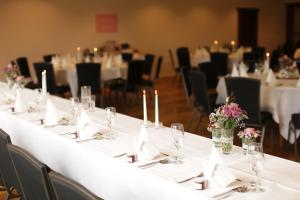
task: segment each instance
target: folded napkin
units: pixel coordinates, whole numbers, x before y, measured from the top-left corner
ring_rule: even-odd
[[[266,60],[264,62],[263,70],[263,74],[266,75],[268,74],[269,70],[269,62],[270,61]]]
[[[153,159],[160,154],[160,152],[157,148],[152,142],[148,140],[148,135],[146,127],[143,124],[141,127],[140,133],[137,144],[137,147],[134,148],[136,149],[138,156],[138,160],[141,161],[149,161]]]
[[[211,152],[209,160],[207,164],[205,165],[204,170],[205,177],[206,177],[211,180],[216,182],[219,186],[223,187],[227,187],[228,186],[236,181],[236,178],[232,172],[226,164],[225,164],[223,159],[215,147],[213,145]]]
[[[270,85],[271,86],[275,86],[277,84],[277,80],[272,70],[270,69],[267,76],[266,81],[266,83]]]
[[[300,78],[299,78],[296,85],[298,87],[300,87]]]
[[[23,99],[22,91],[19,89],[17,89],[16,94],[16,98],[14,106],[15,112],[24,112],[28,109],[28,105],[24,98]]]
[[[58,124],[61,118],[60,114],[57,108],[56,107],[50,99],[51,98],[48,98],[47,103],[45,118],[45,125],[49,126]]]
[[[78,129],[78,134],[79,138],[90,138],[94,136],[99,132],[99,130],[93,122],[92,122],[84,109],[81,109],[81,113],[79,118],[78,119],[77,127]]]
[[[112,56],[110,55],[107,60],[105,66],[105,67],[109,69],[110,68],[112,67]]]
[[[243,67],[244,68],[240,68],[240,76],[243,77],[249,77],[247,71],[247,69]]]
[[[231,74],[231,77],[239,77],[239,72],[237,68],[236,64],[234,64],[233,67]]]

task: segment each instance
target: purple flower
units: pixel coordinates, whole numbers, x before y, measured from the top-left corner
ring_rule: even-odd
[[[231,118],[241,118],[245,113],[245,111],[244,111],[240,108],[238,104],[234,103],[232,103],[224,105],[222,111],[225,116],[225,117],[229,118],[233,117]]]

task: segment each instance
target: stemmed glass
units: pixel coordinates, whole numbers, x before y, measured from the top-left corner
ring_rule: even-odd
[[[251,171],[253,171],[255,175],[255,187],[254,191],[257,192],[262,192],[266,191],[261,187],[260,179],[259,181],[259,175],[263,170],[264,155],[263,152],[262,145],[259,143],[254,142],[254,143],[251,144],[247,154],[248,162],[249,162]]]
[[[34,101],[36,105],[36,108],[39,112],[40,108],[40,105],[43,99],[42,89],[40,88],[38,88],[34,90],[35,94],[35,98]]]
[[[182,164],[183,162],[183,158],[180,154],[180,151],[184,144],[184,128],[183,124],[179,123],[174,123],[172,124],[171,125],[171,129],[173,138],[173,142],[176,149],[176,153],[174,157],[173,156],[174,162],[174,163],[178,164]]]
[[[105,110],[106,111],[105,116],[107,125],[109,129],[109,133],[107,134],[107,138],[109,139],[113,139],[114,137],[112,129],[112,127],[114,123],[116,114],[116,110],[115,107],[106,107]]]
[[[72,97],[71,100],[71,108],[73,120],[73,122],[75,125],[78,117],[80,106],[80,102],[78,97]]]

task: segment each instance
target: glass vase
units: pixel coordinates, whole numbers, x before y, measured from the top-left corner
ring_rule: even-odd
[[[249,149],[250,148],[252,143],[254,142],[254,138],[242,138],[242,142],[243,154],[246,155]]]
[[[233,128],[231,129],[222,129],[221,141],[222,145],[222,153],[225,154],[230,154],[232,150],[233,142],[233,134],[234,130]]]
[[[212,135],[212,140],[213,144],[217,149],[221,149],[222,145],[221,137],[222,133],[222,129],[217,128],[215,129],[214,129],[211,131]]]

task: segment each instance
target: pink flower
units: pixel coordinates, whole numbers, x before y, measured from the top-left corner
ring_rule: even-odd
[[[245,128],[244,130],[239,132],[238,135],[240,138],[256,138],[260,136],[260,131],[253,128]]]
[[[231,117],[235,118],[239,118],[242,117],[245,113],[245,111],[244,111],[240,108],[238,104],[234,103],[229,103],[231,104],[225,105],[223,106],[223,110],[222,110],[225,116],[225,117],[229,118]]]
[[[17,82],[19,82],[23,80],[25,78],[22,76],[17,76],[16,79]]]

